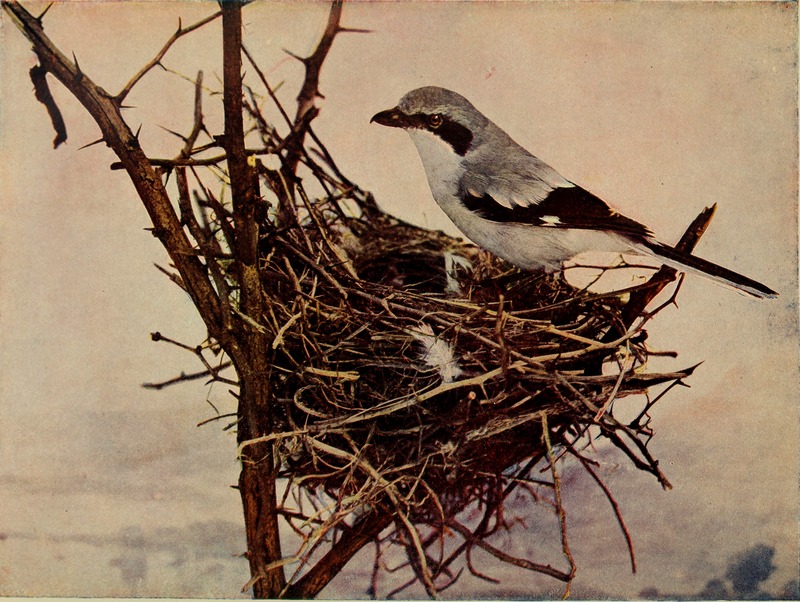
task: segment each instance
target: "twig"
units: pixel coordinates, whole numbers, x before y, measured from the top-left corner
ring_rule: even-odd
[[[656,296],[671,282],[675,279],[677,271],[666,266],[662,266],[658,272],[650,278],[645,289],[641,289],[640,292],[632,294],[622,313],[622,320],[626,328],[630,326]],[[716,210],[716,204],[704,209],[690,224],[675,247],[678,250],[690,254],[710,224]],[[603,340],[611,339],[615,335],[609,332]]]
[[[566,581],[567,585],[563,597],[565,599],[569,597],[572,582],[576,572],[576,565],[570,550],[567,534],[566,515],[562,502],[561,493],[561,484],[559,475],[556,466],[550,436],[547,415],[544,411],[541,415],[542,431],[542,440],[545,445],[550,468],[553,478],[553,487],[557,513],[559,520],[561,535],[562,549],[567,560],[570,568]]]
[[[471,544],[479,547],[502,561],[525,569],[544,574],[557,579],[561,581],[568,582],[572,579],[573,575],[556,569],[549,565],[538,564],[523,558],[518,558],[504,552],[490,544],[481,538],[475,536],[469,529],[462,525],[454,519],[447,520],[447,525],[461,535]]]
[[[183,36],[213,21],[221,16],[223,12],[219,11],[194,24],[184,28],[179,20],[177,29],[167,41],[158,53],[135,74],[123,88],[114,98],[115,102],[120,106],[134,86],[151,70],[156,66],[160,65],[161,61],[174,43]]]
[[[12,15],[14,21],[32,45],[42,67],[55,76],[84,106],[100,128],[103,138],[122,161],[153,223],[153,234],[159,238],[179,272],[183,286],[192,298],[209,331],[219,340],[227,339],[226,334],[219,330],[220,307],[213,301],[213,289],[199,261],[192,251],[192,247],[185,235],[161,180],[147,160],[138,140],[122,118],[119,103],[83,73],[76,61],[67,59],[45,34],[40,23],[33,17],[16,1],[2,2],[2,8]]]
[[[603,492],[611,505],[618,523],[625,539],[628,549],[632,573],[637,573],[637,567],[633,542],[632,538],[623,518],[619,505],[610,490],[600,478],[591,466],[588,460],[575,450],[573,445],[569,444],[567,448],[572,455],[578,458],[584,468],[596,482]]]
[[[229,379],[219,378],[218,372],[230,366],[231,362],[225,362],[217,368],[212,370],[207,369],[202,371],[187,374],[182,372],[177,376],[162,382],[152,383],[143,383],[141,386],[146,389],[156,390],[160,390],[172,385],[200,379],[211,375],[212,380],[234,385],[238,383]]]
[[[339,25],[342,11],[343,1],[336,0],[332,3],[326,28],[314,51],[310,56],[303,58],[292,55],[303,63],[305,70],[305,77],[297,98],[298,107],[294,122],[299,122],[303,117],[314,105],[317,98],[322,96],[319,90],[319,78],[321,68],[332,46],[335,37],[341,30]]]
[[[178,157],[184,159],[190,157],[193,151],[195,144],[200,132],[204,130],[202,103],[202,94],[203,72],[199,70],[195,82],[194,115],[192,131],[186,138],[185,144]]]
[[[246,46],[243,43],[242,50],[245,56],[255,70],[266,90],[291,130],[293,123],[291,119],[280,102],[271,86],[269,84],[263,72],[253,58]]]

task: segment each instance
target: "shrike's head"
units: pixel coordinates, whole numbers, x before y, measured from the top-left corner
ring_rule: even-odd
[[[415,143],[433,137],[445,145],[458,156],[463,157],[480,143],[481,134],[489,122],[471,103],[462,96],[452,91],[440,87],[428,86],[411,91],[404,96],[395,108],[380,112],[373,116],[371,121],[386,126],[405,129],[410,133]]]

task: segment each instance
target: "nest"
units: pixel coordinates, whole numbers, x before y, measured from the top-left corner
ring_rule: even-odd
[[[573,453],[591,470],[576,444],[592,428],[610,440],[639,468],[654,474],[666,488],[670,485],[646,447],[652,434],[647,413],[656,400],[646,397],[639,416],[623,424],[614,417],[614,401],[660,383],[678,384],[691,370],[661,375],[642,372],[649,354],[643,324],[657,312],[643,313],[634,327],[625,302],[648,284],[621,293],[595,294],[571,286],[561,276],[521,271],[455,238],[406,224],[379,211],[370,195],[351,189],[348,196],[358,210],[345,213],[339,196],[307,203],[292,227],[272,230],[262,241],[261,278],[272,309],[266,321],[273,337],[272,386],[277,405],[275,432],[266,438],[277,441],[282,477],[288,479],[284,513],[309,543],[306,555],[328,534],[349,530],[366,509],[385,509],[397,526],[390,537],[409,548],[417,579],[436,592],[435,580],[445,574],[457,555],[432,554],[429,549],[447,532],[461,532],[469,549],[478,542],[491,551],[484,539],[503,524],[503,501],[521,485],[539,500],[541,485],[560,510],[554,459],[560,454]],[[479,508],[483,518],[468,527],[458,517],[464,510]],[[552,468],[553,478],[542,485],[541,475],[531,476],[543,464]],[[568,581],[572,573],[551,570],[550,575]],[[532,565],[525,567],[548,572],[549,566]],[[316,525],[315,536],[309,536],[308,524]]]

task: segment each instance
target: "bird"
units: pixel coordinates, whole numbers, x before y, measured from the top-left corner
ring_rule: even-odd
[[[517,143],[503,130],[480,112],[461,94],[436,86],[426,86],[407,92],[394,108],[378,112],[369,122],[407,131],[418,152],[434,199],[459,230],[477,245],[523,270],[553,272],[562,269],[564,263],[579,254],[590,251],[606,251],[649,256],[679,271],[697,274],[756,298],[775,298],[777,293],[763,284],[733,271],[659,241],[648,227],[615,211],[604,201],[568,179]]]

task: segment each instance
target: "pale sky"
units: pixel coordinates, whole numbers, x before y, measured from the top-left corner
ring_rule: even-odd
[[[338,37],[322,73],[321,88],[326,97],[315,128],[347,176],[374,194],[383,209],[421,225],[455,231],[431,198],[417,154],[406,134],[369,124],[369,118],[421,84],[458,90],[521,144],[565,175],[673,243],[704,205],[718,203],[718,212],[696,252],[778,289],[778,300],[756,301],[697,278],[686,278],[677,307],[666,310],[649,326],[650,346],[680,354],[652,362],[650,368],[672,370],[703,362],[685,388],[671,392],[653,412],[656,435],[650,446],[675,488],[668,492],[603,447],[598,450],[604,478],[617,496],[636,544],[640,573],[631,576],[624,544],[608,505],[585,474],[565,466],[570,486],[565,500],[578,572],[575,590],[632,598],[647,587],[690,596],[713,577],[722,577],[730,558],[756,544],[774,545],[777,570],[764,587],[774,593],[798,573],[798,473],[796,5],[771,3],[406,3],[346,4],[343,24],[375,31]],[[214,415],[207,397],[224,413],[235,407],[224,387],[183,386],[156,393],[139,386],[199,368],[189,354],[149,341],[150,331],[197,344],[205,333],[187,298],[151,265],[167,258],[147,228],[146,214],[124,174],[107,168],[116,159],[103,144],[77,150],[97,138],[97,130],[81,107],[57,83],[51,86],[68,125],[69,141],[55,152],[45,109],[34,100],[27,72],[35,63],[27,43],[4,14],[0,19],[0,195],[0,327],[3,331],[0,430],[0,595],[161,596],[232,597],[248,579],[239,497],[229,486],[236,482],[235,437],[218,422],[198,429],[195,424]],[[186,25],[216,10],[214,2],[71,2],[55,4],[45,19],[46,30],[68,56],[74,51],[84,71],[113,94],[155,53],[182,19]],[[325,25],[328,7],[324,4],[260,2],[245,8],[246,44],[288,104],[296,93],[301,67],[281,50],[308,55]],[[158,127],[189,132],[193,86],[176,75],[155,70],[131,93],[127,118],[151,156],[175,156],[181,143]],[[203,68],[209,88],[219,89],[219,24],[214,24],[177,43],[164,65],[191,78]],[[322,595],[361,598],[368,584],[361,561]],[[558,583],[508,570],[500,591],[532,595]],[[530,509],[530,534],[519,537],[513,550],[538,552],[541,510]],[[490,585],[465,578],[448,596],[492,596]],[[213,96],[206,99],[210,129],[222,130]],[[46,5],[27,3],[35,14]]]

